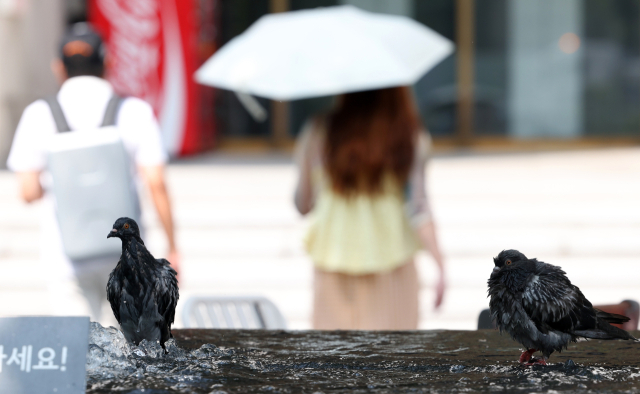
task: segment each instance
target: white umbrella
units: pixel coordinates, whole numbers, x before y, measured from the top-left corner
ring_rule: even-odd
[[[233,39],[213,55],[195,74],[196,80],[200,83],[234,91],[279,100],[291,100],[394,86],[411,85],[451,53],[454,47],[452,42],[425,26],[407,17],[372,13],[350,6],[339,6],[265,15],[243,33]]]

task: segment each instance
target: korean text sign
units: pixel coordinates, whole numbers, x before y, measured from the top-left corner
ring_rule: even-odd
[[[25,394],[40,393],[77,394],[85,392],[86,367],[86,356],[88,347],[89,317],[15,317],[13,318],[0,318],[0,394]]]

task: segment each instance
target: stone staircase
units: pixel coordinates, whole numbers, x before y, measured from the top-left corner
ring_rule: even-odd
[[[480,310],[487,307],[486,282],[493,266],[492,258],[503,249],[515,248],[530,256],[563,267],[573,281],[593,303],[616,303],[624,299],[640,299],[640,148],[532,153],[438,155],[431,160],[428,172],[428,186],[442,248],[447,259],[449,288],[443,307],[436,313],[432,307],[433,265],[425,252],[418,255],[422,289],[421,329],[474,329]],[[282,311],[292,329],[310,329],[311,285],[311,263],[302,249],[301,241],[306,223],[295,210],[291,200],[297,174],[289,158],[278,156],[244,157],[214,154],[170,164],[168,172],[182,256],[181,301],[194,294],[263,295],[271,299]],[[18,201],[14,175],[3,170],[0,176],[0,316],[47,313],[46,277],[38,256],[38,203],[30,206]],[[153,209],[146,209],[143,220],[149,229],[146,242],[155,256],[163,256],[166,251],[164,237]]]

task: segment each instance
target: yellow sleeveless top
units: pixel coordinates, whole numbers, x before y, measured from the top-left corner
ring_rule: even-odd
[[[414,229],[411,225],[405,211],[403,191],[390,174],[384,178],[382,192],[372,196],[365,194],[346,197],[334,192],[330,186],[325,171],[319,168],[313,171],[313,179],[321,185],[314,208],[310,215],[311,223],[305,239],[306,249],[317,268],[327,271],[358,275],[375,273],[392,270],[407,262],[419,249],[419,242]]]

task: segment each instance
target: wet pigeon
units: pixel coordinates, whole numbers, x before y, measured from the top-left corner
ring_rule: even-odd
[[[130,342],[137,345],[144,339],[154,342],[159,342],[166,352],[164,344],[171,336],[170,326],[174,321],[175,309],[179,298],[176,271],[170,267],[170,263],[165,259],[155,259],[146,248],[140,236],[138,225],[133,219],[122,217],[117,220],[107,238],[116,237],[122,239],[122,253],[116,267],[110,274],[107,286],[107,297],[114,314],[122,329],[125,338]]]
[[[536,363],[546,365],[546,359],[555,351],[560,351],[579,338],[635,340],[635,338],[625,331],[608,323],[620,324],[629,320],[626,316],[607,313],[594,308],[577,287],[570,282],[562,268],[533,259],[529,259],[517,250],[503,250],[494,260],[495,266],[488,282],[491,314],[499,329],[508,332],[513,339],[527,348],[520,357],[520,362],[529,365]],[[535,351],[542,351],[543,358],[533,360],[532,356]]]

